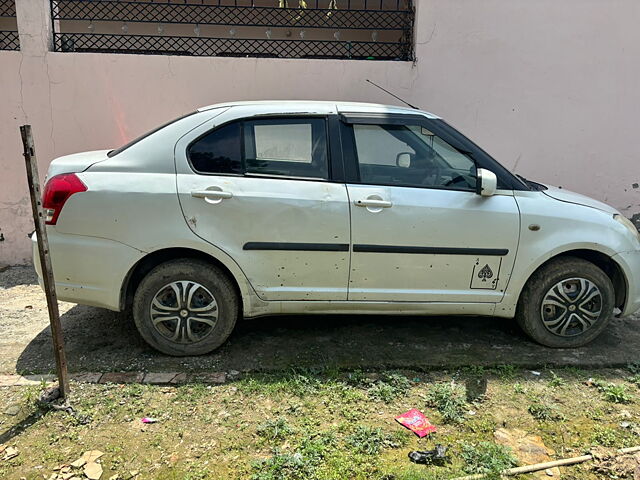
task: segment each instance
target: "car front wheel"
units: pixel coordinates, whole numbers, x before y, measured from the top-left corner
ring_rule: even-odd
[[[232,282],[220,269],[204,261],[193,259],[182,259],[167,262],[155,267],[140,283],[134,296],[133,307],[134,321],[139,332],[146,342],[156,349],[168,355],[178,356],[201,355],[212,351],[224,343],[234,328],[239,310],[239,302]]]
[[[613,315],[615,294],[611,280],[599,267],[585,260],[573,257],[567,257],[555,260],[537,270],[528,281],[519,300],[516,316],[517,321],[526,334],[543,345],[556,348],[569,348],[582,346],[594,340],[606,327]]]

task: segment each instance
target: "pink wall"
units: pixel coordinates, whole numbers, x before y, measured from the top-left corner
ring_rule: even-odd
[[[578,191],[613,204],[630,217],[640,213],[640,190],[632,185],[640,182],[640,148],[636,142],[636,116],[640,108],[640,33],[635,24],[640,15],[640,2],[629,0],[418,0],[416,64],[391,62],[247,59],[56,53],[48,51],[47,0],[19,0],[18,7],[22,52],[0,52],[0,234],[0,264],[29,261],[30,212],[18,125],[32,123],[42,176],[51,159],[71,152],[116,146],[174,117],[203,105],[222,101],[252,99],[330,99],[394,103],[393,99],[363,82],[367,77],[388,87],[411,102],[441,115],[465,132],[508,167],[528,177]]]

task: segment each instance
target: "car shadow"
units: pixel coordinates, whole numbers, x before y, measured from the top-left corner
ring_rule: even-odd
[[[134,371],[265,371],[298,368],[378,369],[387,368],[428,369],[478,365],[490,366],[504,364],[528,367],[545,365],[587,367],[621,366],[640,362],[640,331],[638,318],[623,320],[615,319],[608,330],[590,345],[576,349],[549,349],[535,343],[524,336],[513,320],[476,317],[426,317],[343,315],[305,315],[267,317],[240,322],[226,344],[216,351],[199,357],[172,357],[156,352],[139,337],[132,320],[128,315],[91,307],[76,305],[62,316],[68,364],[71,372]],[[37,334],[21,353],[16,363],[16,371],[23,374],[49,372],[53,370],[50,329],[46,328]]]

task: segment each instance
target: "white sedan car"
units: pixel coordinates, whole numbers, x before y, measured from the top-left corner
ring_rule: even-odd
[[[43,195],[56,287],[61,300],[121,311],[131,309],[140,334],[153,347],[169,355],[196,355],[211,351],[225,342],[239,318],[278,314],[316,314],[463,315],[515,318],[529,336],[548,347],[576,347],[588,343],[604,331],[613,315],[626,316],[640,309],[640,238],[635,226],[615,209],[584,196],[517,177],[440,118],[427,112],[390,106],[334,102],[271,102],[224,103],[199,109],[115,150],[78,153],[52,161]]]

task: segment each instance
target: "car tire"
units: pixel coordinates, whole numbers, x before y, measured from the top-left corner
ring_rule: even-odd
[[[588,261],[574,257],[567,257],[557,259],[539,268],[529,279],[522,292],[517,306],[516,319],[523,331],[531,338],[543,345],[554,348],[572,348],[586,345],[603,332],[613,315],[615,300],[614,288],[610,279],[600,268]]]
[[[148,344],[163,353],[174,356],[186,356],[206,354],[221,346],[227,339],[235,326],[239,311],[239,300],[233,282],[222,270],[205,261],[194,259],[181,259],[166,262],[157,266],[144,277],[136,290],[133,301],[133,315],[135,324],[140,334]]]

